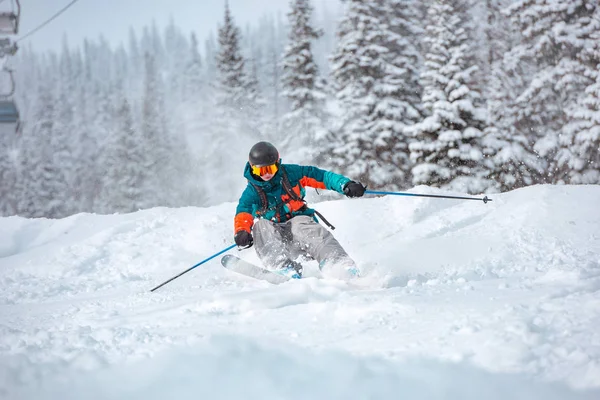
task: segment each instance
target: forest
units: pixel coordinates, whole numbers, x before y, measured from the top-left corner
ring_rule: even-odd
[[[75,44],[64,38],[61,52],[39,52],[23,46],[12,62],[18,89],[15,97],[23,122],[21,132],[0,134],[0,215],[57,218],[79,213],[124,213],[152,207],[206,206],[237,200],[245,184],[242,174],[251,145],[265,139],[276,145],[284,162],[312,164],[344,174],[377,190],[405,190],[422,184],[458,193],[499,193],[534,184],[600,184],[600,7],[597,0],[344,0],[342,10],[315,10],[310,0],[290,0],[287,15],[267,15],[249,26],[238,26],[227,3],[214,27],[197,27],[215,32],[200,44],[195,32],[183,32],[174,20],[163,29],[151,22],[140,32],[132,30],[121,46],[111,46],[102,37]]]

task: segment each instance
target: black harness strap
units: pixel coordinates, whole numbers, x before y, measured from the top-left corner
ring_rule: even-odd
[[[313,208],[314,213],[327,225],[330,229],[335,230],[335,228],[321,213],[314,209]]]
[[[268,210],[268,200],[265,191],[259,186],[250,181],[248,182],[252,185],[259,196],[261,201],[261,210],[257,212],[260,216],[261,215],[265,214]]]
[[[283,167],[282,165],[280,168],[282,174],[282,178],[281,183],[283,187],[286,192],[290,197],[292,200],[305,202],[293,189],[289,180],[287,173]]]

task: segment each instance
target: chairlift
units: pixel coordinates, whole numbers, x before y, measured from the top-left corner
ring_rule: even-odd
[[[19,113],[14,101],[10,100],[0,100],[0,124],[12,124],[16,125],[19,121]]]
[[[14,0],[16,3],[16,10],[6,11],[0,12],[0,34],[9,34],[16,35],[18,32],[20,15],[21,9],[20,5],[19,0]]]
[[[14,130],[18,133],[20,126],[20,116],[16,105],[12,99],[10,98],[13,94],[15,89],[14,79],[12,74],[12,70],[4,67],[4,71],[8,72],[10,76],[11,84],[11,92],[1,95],[4,99],[0,100],[0,126],[5,127],[7,126]]]

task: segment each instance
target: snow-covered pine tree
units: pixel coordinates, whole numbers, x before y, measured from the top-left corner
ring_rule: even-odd
[[[534,142],[531,136],[532,125],[527,121],[519,118],[520,106],[517,101],[518,97],[526,85],[522,77],[528,74],[527,70],[532,66],[528,63],[520,62],[516,65],[508,52],[505,59],[493,65],[491,72],[488,106],[489,123],[482,141],[484,148],[490,149],[492,154],[488,157],[492,170],[491,177],[497,184],[496,188],[503,192],[534,184],[543,180],[543,174],[545,170],[545,161],[540,158],[534,150]]]
[[[585,91],[585,95],[581,98],[577,108],[569,109],[567,113],[570,122],[563,129],[564,134],[561,138],[562,151],[557,155],[560,168],[568,168],[569,182],[575,184],[600,184],[600,62],[595,71],[595,81]],[[597,38],[595,49],[596,58],[600,61],[600,37]],[[596,36],[600,36],[600,30],[598,30]]]
[[[79,212],[93,212],[95,198],[98,194],[101,187],[101,172],[98,163],[100,153],[99,138],[104,128],[103,124],[108,120],[104,117],[104,109],[101,105],[100,85],[92,71],[93,66],[100,62],[95,59],[93,48],[86,46],[84,59],[78,51],[76,57],[74,58],[77,72],[75,76],[76,85],[72,95],[76,101],[77,111],[74,115],[74,123],[75,129],[73,133],[73,157],[75,161],[73,172],[72,187],[76,189],[74,193],[74,201]]]
[[[245,61],[242,55],[240,47],[240,30],[234,23],[228,3],[226,1],[225,8],[224,24],[219,28],[218,35],[218,39],[219,47],[216,58],[218,89],[217,104],[223,111],[229,113],[232,117],[235,111],[243,107],[246,101],[246,93],[247,77],[245,69]]]
[[[1,129],[5,127],[0,127],[0,216],[8,216],[16,214],[16,203],[18,198],[17,185],[17,171],[14,158],[13,141],[10,139],[15,137],[15,132],[11,129]]]
[[[387,60],[386,73],[378,94],[382,101],[377,106],[379,116],[377,129],[382,132],[389,131],[390,135],[388,142],[391,149],[380,155],[383,164],[391,166],[390,174],[393,178],[391,183],[385,186],[392,189],[402,189],[412,186],[411,165],[409,154],[409,143],[411,139],[404,128],[413,124],[421,117],[421,100],[422,88],[419,81],[419,73],[422,63],[417,44],[421,40],[422,34],[421,28],[416,24],[418,11],[413,0],[378,0],[379,8],[383,18],[390,29],[390,33],[385,44],[389,49]]]
[[[336,93],[343,114],[338,118],[339,124],[333,128],[334,133],[328,148],[329,163],[335,168],[367,184],[372,188],[404,188],[410,185],[410,168],[406,137],[403,129],[418,118],[419,114],[416,108],[417,99],[412,91],[419,92],[414,75],[418,57],[409,37],[402,36],[413,29],[405,18],[411,12],[396,1],[352,0],[347,2],[345,14],[338,27],[338,45],[332,57],[332,72]]]
[[[34,131],[40,128],[36,125],[43,123],[41,120],[36,122],[35,126],[28,124],[24,126],[19,142],[17,167],[18,173],[16,185],[16,192],[18,193],[17,206],[17,214],[26,218],[39,217],[44,217],[40,208],[37,196],[41,189],[42,163],[41,164],[43,149],[42,144],[49,148],[48,138],[44,137],[40,138],[36,137]],[[43,115],[37,110],[37,106],[33,106],[32,109],[36,117],[40,117]],[[35,103],[39,103],[40,99],[38,98]]]
[[[533,184],[541,180],[545,164],[533,150],[534,143],[531,139],[530,124],[518,117],[520,108],[517,102],[518,97],[525,89],[534,66],[531,60],[522,60],[509,50],[519,43],[520,37],[515,28],[506,17],[505,13],[512,0],[487,0],[487,23],[485,30],[488,51],[487,64],[490,72],[486,74],[486,94],[489,123],[482,140],[485,147],[491,149],[493,154],[488,158],[492,164],[492,179],[498,184],[497,188],[502,192]]]
[[[510,49],[516,45],[519,38],[517,31],[514,26],[504,14],[504,12],[513,0],[486,0],[481,6],[484,10],[481,16],[485,18],[485,23],[477,24],[482,33],[481,38],[485,53],[482,65],[482,70],[484,77],[484,98],[487,99],[494,95],[496,88],[492,88],[493,70],[501,65],[504,56]]]
[[[588,49],[593,49],[598,43],[597,33],[600,28],[600,7],[597,0],[516,0],[509,8],[510,17],[519,29],[523,38],[521,43],[511,51],[522,60],[533,59],[536,64],[536,69],[526,88],[518,99],[520,118],[530,125],[536,142],[535,148],[538,153],[547,160],[546,182],[554,183],[569,182],[569,151],[574,142],[573,134],[576,132],[566,127],[570,116],[579,108],[587,87],[593,84],[598,61],[589,55]]]
[[[47,82],[39,88],[38,100],[34,109],[33,119],[35,123],[24,132],[24,137],[21,143],[21,169],[22,173],[19,178],[24,182],[18,209],[19,215],[30,217],[62,218],[67,215],[67,207],[66,197],[68,193],[68,187],[65,176],[61,167],[61,158],[62,152],[58,144],[55,128],[56,114],[56,100],[53,94],[55,90],[49,86],[52,84]]]
[[[116,116],[118,120],[118,128],[108,142],[104,150],[104,179],[97,208],[102,212],[107,213],[117,212],[122,213],[132,212],[145,207],[144,194],[142,190],[146,185],[146,181],[150,179],[148,170],[144,168],[145,155],[141,146],[142,138],[138,131],[134,129],[130,105],[127,100],[123,99]]]
[[[410,129],[416,140],[410,144],[411,159],[417,164],[412,168],[414,184],[425,184],[468,193],[480,193],[488,189],[492,184],[489,178],[490,173],[485,158],[486,152],[481,146],[481,140],[486,123],[485,111],[475,105],[481,96],[468,85],[477,66],[468,63],[470,51],[468,36],[462,27],[465,16],[458,13],[457,3],[461,0],[435,0],[430,3],[427,25],[425,67],[422,74],[423,96],[423,106],[429,115]]]
[[[142,208],[148,208],[156,206],[164,206],[169,204],[169,196],[174,195],[163,187],[166,182],[164,178],[165,170],[169,168],[170,148],[164,148],[167,143],[164,121],[164,114],[162,92],[158,73],[154,59],[150,54],[146,52],[145,59],[145,88],[143,98],[141,131],[142,135],[142,151],[145,155],[143,168],[145,168],[149,178],[143,182],[142,193],[143,193]]]
[[[318,69],[313,56],[312,47],[312,42],[320,37],[322,33],[311,25],[311,15],[313,10],[310,0],[291,0],[288,15],[290,27],[287,45],[285,49],[282,64],[283,69],[282,80],[282,95],[289,100],[289,111],[282,117],[281,134],[281,146],[288,159],[295,162],[313,162],[315,153],[313,149],[321,148],[323,140],[325,139],[327,118],[325,106],[325,95],[319,84]]]

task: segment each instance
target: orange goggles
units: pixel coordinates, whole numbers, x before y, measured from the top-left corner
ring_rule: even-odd
[[[272,165],[264,166],[251,166],[252,172],[255,175],[260,176],[264,176],[268,174],[273,175],[278,171],[278,167],[277,164],[270,164]]]

